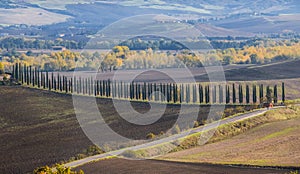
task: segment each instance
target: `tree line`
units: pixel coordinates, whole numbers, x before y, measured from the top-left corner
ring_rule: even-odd
[[[250,96],[251,92],[250,85],[247,83],[244,94],[244,86],[240,84],[232,84],[232,86],[228,84],[202,84],[198,83],[190,84],[184,83],[180,84],[172,83],[153,83],[123,82],[107,80],[98,80],[92,77],[87,78],[75,77],[67,77],[63,75],[46,72],[40,70],[31,66],[22,65],[21,63],[16,63],[13,67],[13,77],[22,84],[31,87],[36,87],[42,89],[59,92],[66,93],[110,98],[143,101],[151,101],[169,103],[214,104],[249,104],[278,102],[278,85],[274,85],[274,87],[252,84],[252,97]],[[285,86],[282,82],[281,89],[282,93],[280,101],[285,102]],[[263,95],[265,91],[267,95]]]
[[[194,67],[210,66],[222,64],[226,65],[235,64],[260,64],[279,61],[296,59],[300,57],[300,45],[297,41],[265,42],[264,41],[258,46],[247,46],[242,49],[237,49],[231,48],[223,50],[213,50],[205,52],[184,50],[180,51],[156,51],[150,48],[143,50],[132,50],[127,46],[115,46],[109,53],[89,52],[85,51],[81,53],[78,53],[67,50],[59,52],[53,52],[49,54],[39,54],[35,55],[31,52],[23,53],[19,53],[13,50],[9,52],[5,51],[2,52],[2,61],[6,67],[10,67],[15,63],[21,63],[38,67],[42,70],[51,71],[64,71],[73,70],[76,64],[78,70],[99,70],[103,72],[108,71],[112,71],[118,69],[146,69],[151,68],[155,69],[162,68],[171,68]]]

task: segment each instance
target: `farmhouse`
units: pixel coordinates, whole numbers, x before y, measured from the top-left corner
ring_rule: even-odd
[[[54,51],[65,51],[67,49],[65,47],[61,46],[53,46],[52,49]]]

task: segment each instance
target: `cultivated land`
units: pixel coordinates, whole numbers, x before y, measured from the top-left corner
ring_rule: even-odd
[[[192,173],[224,173],[225,170],[228,173],[287,173],[299,167],[299,160],[300,152],[298,148],[300,144],[298,135],[300,132],[299,121],[300,123],[300,108],[295,106],[271,111],[260,116],[225,125],[219,127],[214,136],[206,145],[169,154],[158,158],[167,161],[145,160],[136,161],[132,160],[116,159],[109,159],[83,165],[76,168],[76,170],[82,169],[89,173],[99,172],[110,173],[137,173],[144,171],[147,173],[181,173],[185,172]],[[193,144],[193,137],[198,135],[192,135],[181,143],[180,147],[189,147],[189,144]],[[227,164],[232,165],[238,166],[227,166]],[[287,167],[283,169],[278,167]],[[250,166],[257,166],[251,168]],[[273,168],[267,166],[272,166]]]
[[[0,24],[9,25],[19,24],[34,25],[46,25],[56,23],[64,22],[71,17],[66,15],[54,13],[42,9],[34,8],[28,8],[8,9],[1,9],[0,7],[0,15],[1,17]]]
[[[144,173],[147,174],[159,173],[166,174],[168,173],[177,174],[187,173],[192,174],[206,173],[213,174],[236,173],[243,174],[254,174],[252,173],[261,174],[283,174],[288,172],[289,170],[264,169],[252,168],[247,168],[224,166],[220,165],[202,164],[189,163],[175,162],[162,161],[150,160],[137,160],[115,159],[106,160],[100,161],[96,163],[91,163],[83,166],[76,169],[77,170],[83,169],[87,174],[97,173],[110,174],[129,174],[127,173],[136,174]]]
[[[0,103],[0,140],[0,169],[1,173],[21,173],[32,172],[34,168],[41,166],[54,164],[63,161],[67,161],[73,157],[75,157],[79,154],[85,154],[85,150],[89,148],[92,144],[82,131],[76,119],[72,102],[72,96],[68,95],[54,93],[46,91],[21,87],[0,86],[0,94],[1,98]],[[97,103],[100,111],[104,119],[102,123],[106,122],[114,131],[130,139],[145,140],[148,133],[152,132],[158,135],[161,131],[165,132],[174,125],[181,107],[177,105],[169,105],[161,119],[151,125],[145,126],[136,126],[127,122],[119,116],[114,108],[111,100],[107,99],[97,99]],[[189,112],[183,114],[187,117],[194,115],[199,115],[198,119],[205,118],[209,110],[209,106],[201,106],[200,112],[196,112],[195,106],[190,106]],[[150,105],[146,103],[131,102],[137,112],[145,113]],[[88,97],[82,97],[82,102],[88,106],[90,103],[85,102],[85,100],[89,102]],[[87,113],[87,119],[89,118]]]
[[[267,118],[267,123],[249,130],[242,134],[230,138],[230,137],[221,141],[190,149],[166,155],[162,159],[174,161],[221,164],[255,165],[258,166],[283,166],[287,167],[291,166],[296,167],[300,167],[300,140],[299,136],[300,130],[300,107],[292,107],[271,111],[261,116],[261,119],[256,118],[256,123],[263,122],[263,117]],[[243,129],[237,127],[235,129]]]
[[[0,173],[22,173],[31,172],[34,168],[45,165],[51,165],[62,161],[66,161],[81,154],[85,154],[85,150],[92,144],[82,131],[76,119],[73,107],[71,96],[41,90],[18,87],[0,86],[0,94],[1,98],[0,103],[0,138],[5,141],[0,141]],[[144,142],[148,133],[152,132],[156,135],[166,131],[173,126],[178,116],[180,109],[180,105],[168,105],[163,117],[153,124],[146,126],[137,126],[127,122],[119,116],[113,105],[112,100],[108,99],[96,99],[98,107],[104,119],[101,124],[107,124],[112,129],[121,135],[131,139],[140,140]],[[287,99],[296,99],[298,93],[299,79],[286,79]],[[199,106],[189,105],[190,109],[184,116],[198,115],[198,121],[206,117],[210,106],[200,106],[200,112],[195,111]],[[148,103],[130,102],[137,112],[144,113],[151,108]],[[154,169],[158,165],[169,165],[180,168],[190,164],[160,162],[154,161],[147,161]],[[271,74],[271,67],[275,68],[280,66],[284,63],[255,67],[241,68],[247,70],[257,68],[257,71],[266,71]],[[286,62],[287,73],[290,73],[289,77],[296,77],[297,70],[296,68],[298,61],[292,63]],[[106,169],[112,172],[124,169],[128,166],[132,165],[131,161],[121,160],[119,168],[112,169]],[[293,138],[297,138],[298,128],[289,130],[286,126],[287,130],[284,129],[278,133],[274,132],[275,136],[295,132]],[[80,97],[83,105],[88,107],[93,104],[88,97]],[[278,147],[295,150],[296,155],[298,145],[297,146],[287,147],[283,145]],[[271,161],[255,161],[251,164],[272,165],[269,163],[261,163]],[[286,166],[293,164],[285,159],[288,154],[282,154],[284,158],[278,158],[287,162]],[[273,138],[260,140],[259,142],[267,141],[271,147]],[[227,66],[227,72],[234,71],[235,66]],[[158,74],[156,77],[163,80],[168,77]],[[201,69],[195,71],[199,74],[206,72]],[[168,166],[161,168],[161,172],[167,171]],[[279,80],[263,82],[272,84]],[[267,153],[277,149],[265,149]],[[290,141],[298,143],[296,139],[287,139]],[[234,150],[232,149],[227,151],[227,156]],[[141,162],[140,169],[146,170]],[[245,149],[241,148],[239,154],[244,152]],[[224,171],[228,167],[222,168],[222,165],[220,171]],[[238,164],[238,161],[226,162]],[[284,74],[283,69],[277,73]],[[114,159],[107,162],[115,163]],[[151,73],[144,77],[151,77]],[[264,155],[263,150],[258,152]],[[90,114],[86,114],[87,120]],[[91,167],[89,168],[97,170],[97,168]],[[92,121],[88,126],[94,124]],[[102,143],[107,141],[104,138]],[[211,168],[218,168],[216,165]],[[290,150],[290,154],[295,153]],[[133,73],[137,71],[128,71]],[[258,81],[254,83],[259,83],[262,81]],[[260,147],[260,145],[254,146],[255,147]],[[200,165],[201,168],[206,166]],[[246,110],[252,109],[248,107]],[[267,130],[259,130],[264,131],[268,132]],[[263,134],[256,133],[262,136]],[[210,165],[205,167],[210,168]],[[139,166],[136,170],[139,171]],[[191,169],[190,173],[194,172]],[[102,163],[98,165],[101,167]],[[290,123],[284,123],[289,125]]]

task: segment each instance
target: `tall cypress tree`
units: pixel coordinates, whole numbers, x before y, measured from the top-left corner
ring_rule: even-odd
[[[252,96],[253,103],[257,103],[257,89],[256,85],[253,85],[252,89],[253,87],[253,94],[252,92],[253,98]]]
[[[47,70],[46,73],[46,88],[49,88],[49,74]]]
[[[259,95],[260,99],[260,103],[263,103],[264,93],[263,84],[261,84],[260,87],[259,91],[260,91]]]
[[[267,103],[272,103],[272,97],[273,99],[272,92],[272,91],[269,86],[267,86],[266,91],[266,95]]]
[[[246,85],[246,103],[249,104],[250,102],[250,90],[249,85]]]
[[[194,83],[193,88],[193,103],[196,103],[197,101],[197,96],[196,89],[196,85]]]
[[[200,83],[199,86],[199,102],[202,103],[204,102],[203,97],[204,97],[203,92],[203,87]]]
[[[226,85],[226,104],[229,104],[230,102],[230,87]]]
[[[214,84],[213,91],[213,103],[216,103],[217,97],[217,89],[215,85]]]
[[[186,84],[186,103],[189,103],[190,101],[190,88],[189,84]]]
[[[239,103],[242,104],[243,102],[243,89],[242,85],[239,85]]]
[[[284,104],[285,100],[285,84],[286,83],[282,82],[282,101]]]
[[[274,88],[274,103],[278,103],[278,92],[277,85],[275,85]]]
[[[184,100],[184,88],[183,84],[180,84],[180,102],[181,104]]]
[[[210,104],[210,88],[208,84],[205,88],[205,97],[207,105],[209,102]]]
[[[233,97],[232,96],[233,99],[233,103],[236,103],[236,93],[235,84],[233,84],[233,90],[232,88],[233,95],[232,93]]]
[[[223,96],[224,98],[223,91],[223,86],[221,85],[219,85],[219,102],[220,104],[223,103]]]

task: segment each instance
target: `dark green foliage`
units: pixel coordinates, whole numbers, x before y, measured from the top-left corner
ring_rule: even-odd
[[[214,84],[211,90],[209,85],[203,86],[200,84],[182,84],[178,85],[173,83],[166,83],[154,84],[143,82],[145,83],[128,83],[106,80],[100,80],[102,81],[95,80],[91,77],[87,78],[68,78],[57,73],[56,77],[52,72],[49,79],[49,73],[40,71],[40,69],[34,67],[23,65],[18,63],[14,65],[13,74],[18,77],[22,83],[35,87],[68,93],[74,93],[93,96],[99,96],[117,98],[124,98],[134,100],[153,101],[160,101],[170,103],[170,102],[177,103],[177,102],[184,103],[197,103],[197,102],[209,104],[210,103],[224,103],[229,104],[232,96],[232,103],[236,103],[237,97],[240,104],[244,104],[243,86],[239,83],[238,90],[238,95],[236,92],[236,84],[232,84],[232,95],[231,92],[230,86],[226,85],[227,86],[218,85],[218,87]],[[271,101],[278,102],[277,85],[274,86],[274,92],[269,86],[266,88],[267,94],[263,97],[264,91],[262,83],[259,87],[259,92],[260,102],[266,101]],[[253,103],[257,103],[257,89],[256,85],[253,85],[252,90],[252,97]],[[250,104],[250,88],[247,83],[246,90],[245,103]],[[285,87],[283,82],[282,85],[282,100],[285,101]],[[159,93],[163,94],[162,97]]]
[[[273,93],[272,88],[271,90],[269,86],[267,86],[266,91],[266,102],[268,103],[272,103],[273,95]]]
[[[190,85],[188,84],[184,85],[186,86],[186,95],[185,93],[186,97],[186,103],[189,103],[190,101]]]
[[[204,99],[203,91],[203,87],[200,83],[199,85],[199,99],[200,103],[203,103],[204,102],[203,97]]]
[[[253,85],[252,89],[253,87],[253,94],[252,92],[253,98],[253,103],[257,103],[257,89],[256,85]]]
[[[209,85],[205,87],[205,101],[207,104],[210,103],[210,89]]]
[[[196,89],[196,85],[193,85],[193,103],[196,103],[197,101],[197,96]]]
[[[249,85],[246,85],[246,103],[249,104],[250,102],[250,90]]]
[[[233,84],[232,91],[232,97],[233,103],[236,103],[236,93],[235,84]]]
[[[243,102],[243,89],[242,85],[239,85],[239,103],[242,104]]]
[[[223,103],[223,97],[224,99],[223,92],[223,86],[221,85],[219,85],[219,103]]]
[[[282,101],[284,104],[285,100],[285,83],[283,81],[282,86]]]
[[[259,88],[259,91],[260,103],[263,103],[264,93],[263,85],[261,84]]]
[[[226,85],[226,104],[229,104],[230,102],[230,87]]]
[[[274,97],[273,95],[274,99],[274,103],[278,103],[278,92],[277,85],[275,85],[274,88],[274,95],[273,93]]]
[[[215,85],[213,88],[213,103],[216,103],[217,101],[217,89]]]

